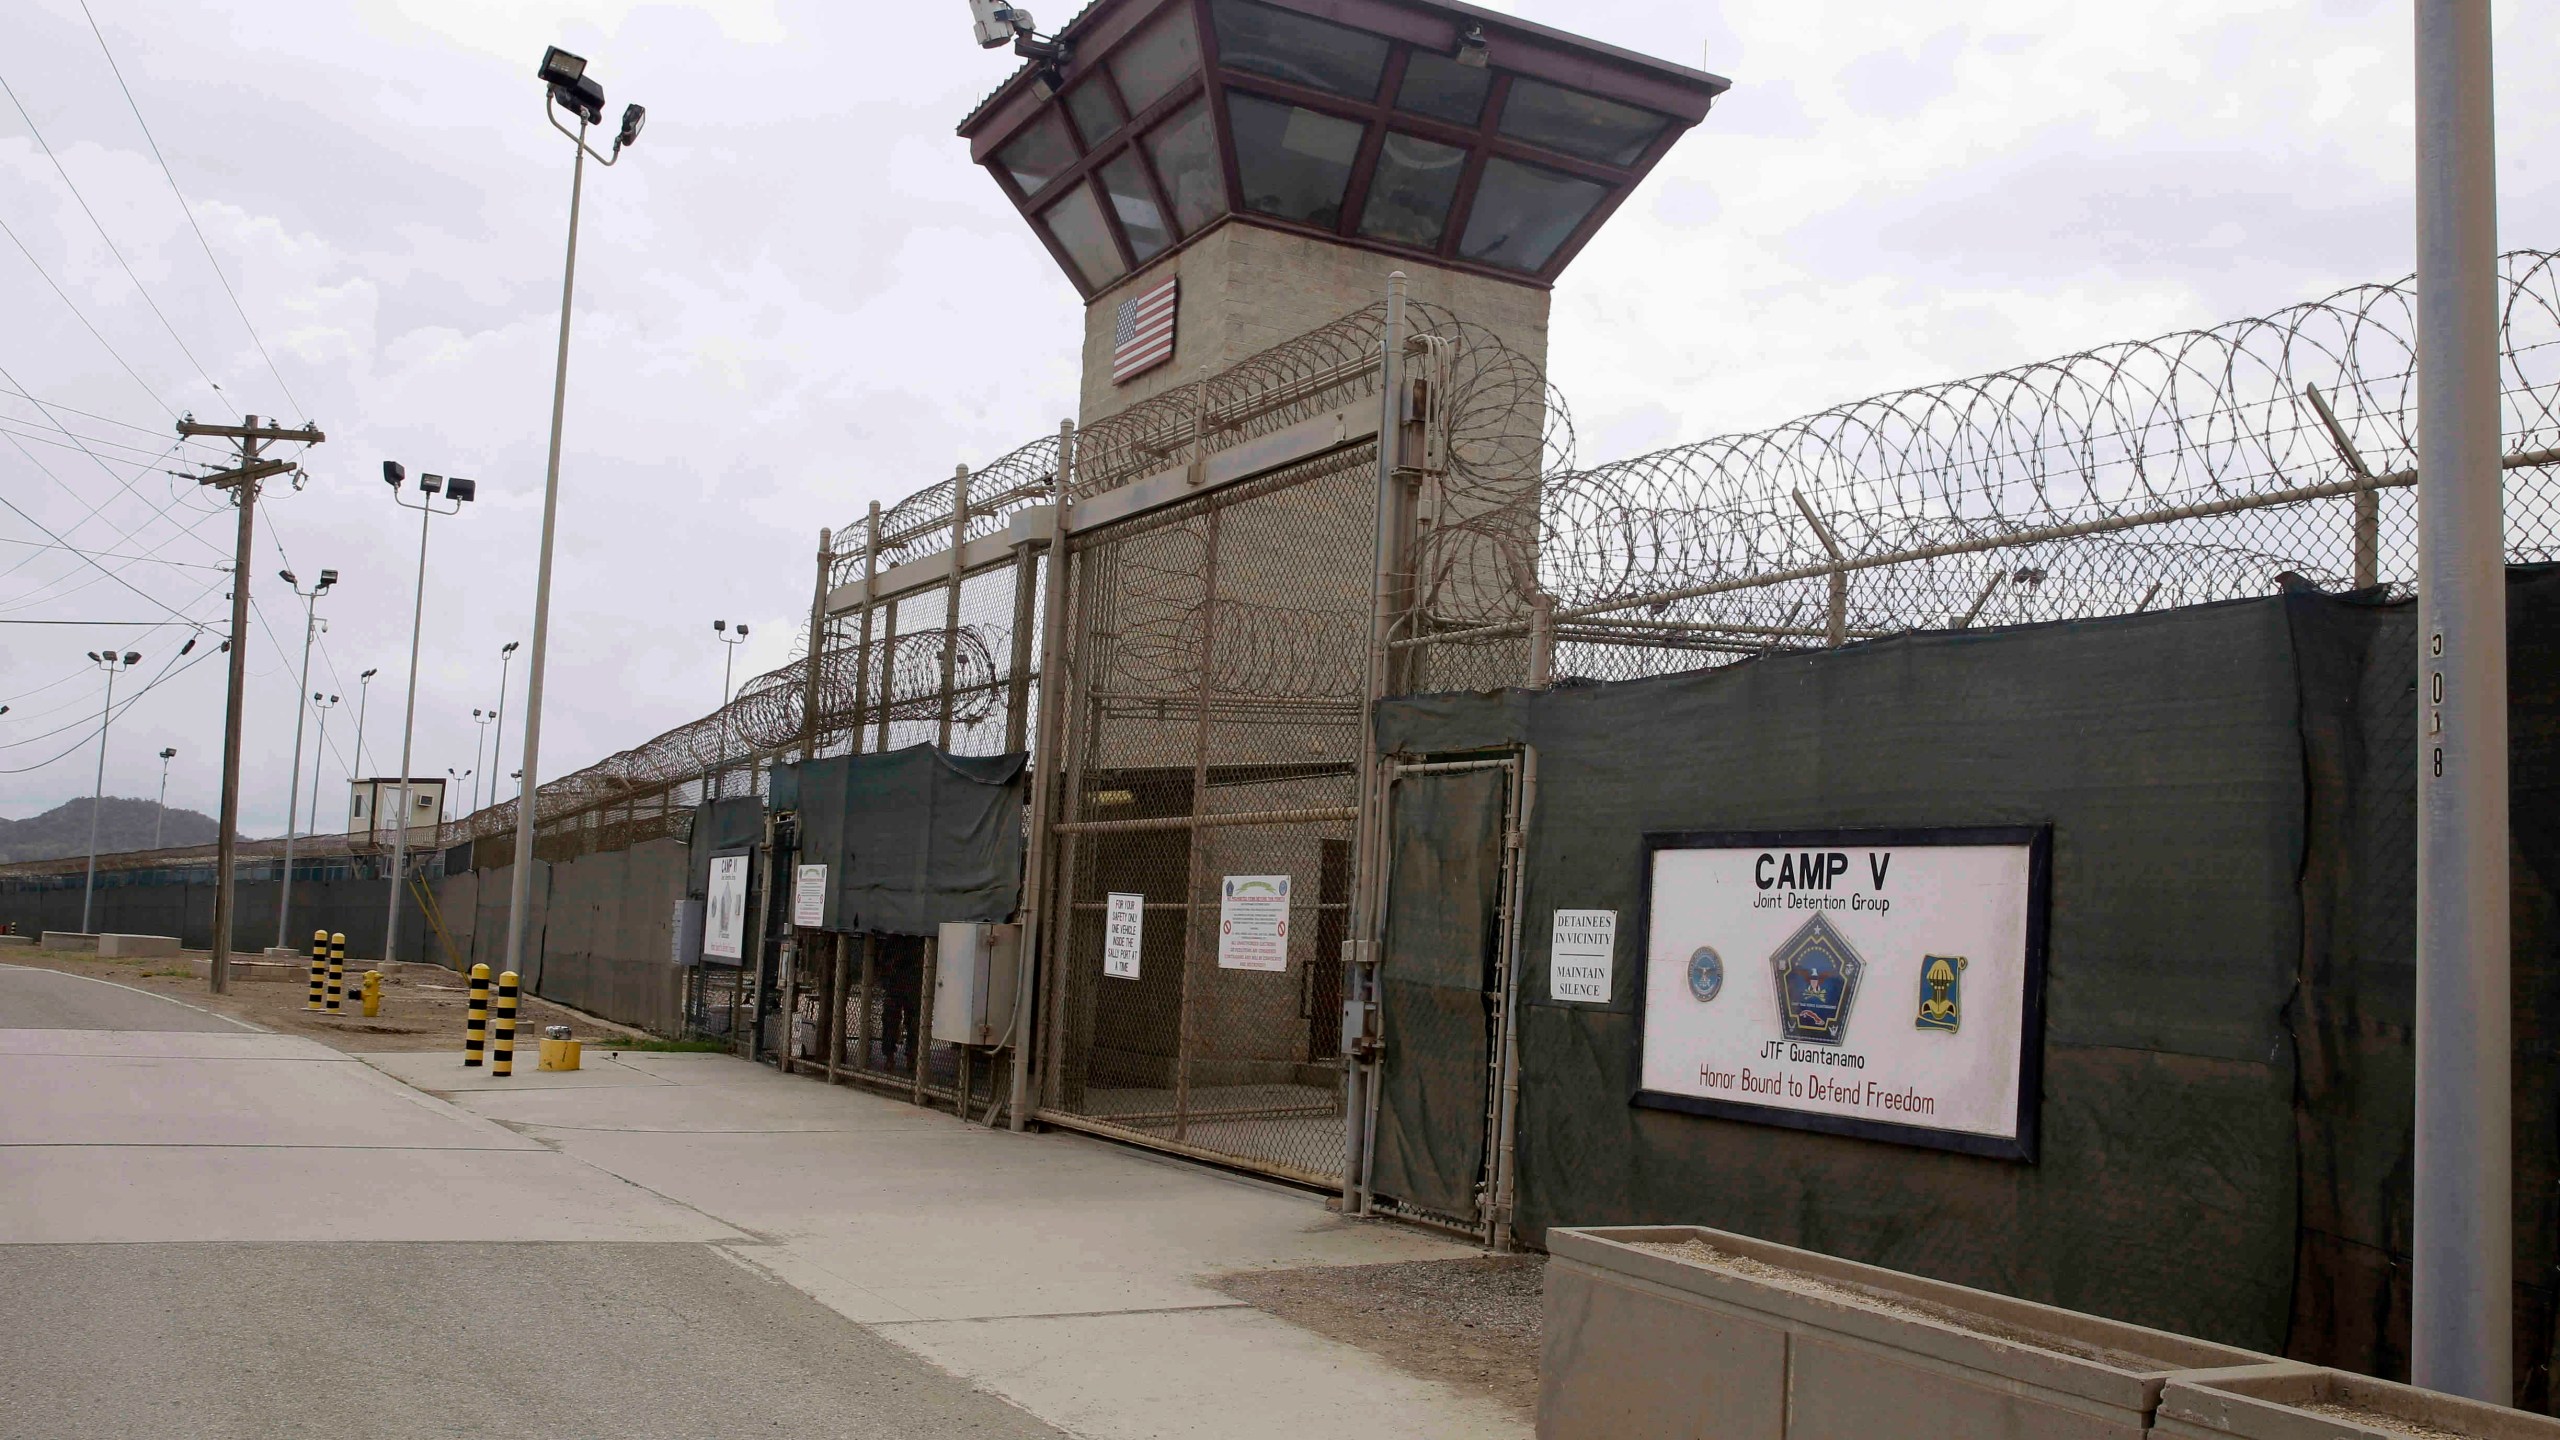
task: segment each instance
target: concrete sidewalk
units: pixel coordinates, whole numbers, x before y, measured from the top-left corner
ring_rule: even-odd
[[[1202,1281],[1217,1271],[1449,1258],[1474,1252],[1398,1225],[1340,1220],[1316,1196],[1072,1134],[1012,1135],[850,1088],[831,1088],[722,1055],[594,1052],[576,1074],[527,1071],[503,1081],[464,1071],[453,1053],[368,1054],[367,1063],[754,1239],[721,1246],[856,1322],[1070,1433],[1105,1440],[1198,1435],[1254,1440],[1527,1437],[1529,1421],[1488,1397],[1411,1376],[1370,1355],[1241,1304]]]

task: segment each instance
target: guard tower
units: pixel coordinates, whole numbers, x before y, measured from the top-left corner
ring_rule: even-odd
[[[1721,78],[1447,0],[1096,0],[966,119],[959,131],[1087,302],[1081,409],[1086,424],[1375,302],[1390,270],[1407,272],[1414,298],[1447,307],[1543,365],[1551,285],[1623,199],[1730,83]]]

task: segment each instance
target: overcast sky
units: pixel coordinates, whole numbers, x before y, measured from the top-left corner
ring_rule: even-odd
[[[524,668],[514,669],[504,765],[476,758],[472,710],[498,701],[501,644],[528,636],[568,186],[569,146],[545,124],[533,66],[550,41],[586,54],[612,105],[647,104],[647,134],[617,168],[589,174],[567,428],[544,772],[557,775],[707,711],[722,684],[713,618],[752,623],[740,675],[786,663],[809,603],[816,532],[1046,432],[1073,411],[1079,307],[1073,291],[951,130],[1010,63],[970,45],[962,2],[661,4],[524,0],[87,0],[187,203],[175,198],[77,0],[8,0],[0,36],[0,240],[0,499],[0,621],[0,648],[0,815],[28,816],[90,790],[101,680],[82,653],[103,644],[144,653],[135,685],[162,675],[196,620],[220,628],[232,519],[167,472],[174,414],[226,421],[244,410],[323,426],[302,491],[275,486],[259,515],[243,828],[272,835],[284,825],[302,615],[274,572],[341,571],[311,688],[343,696],[321,764],[324,828],[343,815],[361,670],[374,668],[364,768],[395,772],[419,526],[379,481],[380,461],[477,478],[481,500],[432,532],[413,773],[516,768]],[[1518,0],[1499,9],[1728,75],[1736,84],[1560,281],[1550,368],[1576,411],[1584,463],[1781,420],[1840,400],[2269,309],[2412,266],[2410,18],[2391,0],[2162,0],[2141,7],[1987,0],[1668,4],[1655,0]],[[2506,247],[2560,246],[2560,31],[2526,2],[2499,5],[2499,180]],[[150,796],[169,745],[171,803],[216,808],[223,666],[207,642],[118,718],[105,763],[108,793]],[[97,559],[54,551],[41,525]]]

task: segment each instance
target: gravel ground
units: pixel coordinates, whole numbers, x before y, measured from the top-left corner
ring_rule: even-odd
[[[1542,1256],[1484,1256],[1375,1265],[1233,1272],[1212,1281],[1223,1291],[1299,1326],[1367,1350],[1410,1373],[1488,1394],[1526,1415],[1534,1412],[1543,1329],[1543,1263]]]
[[[461,1049],[467,1006],[467,981],[441,966],[399,963],[386,968],[381,1013],[370,1020],[362,1016],[353,993],[361,983],[360,967],[345,977],[349,996],[335,1015],[307,1010],[307,964],[288,981],[246,979],[246,975],[280,973],[236,967],[228,995],[211,995],[201,973],[205,962],[200,953],[186,956],[103,960],[85,953],[0,947],[0,964],[35,966],[104,979],[186,1001],[276,1032],[303,1036],[338,1049],[355,1052]],[[519,1067],[529,1069],[544,1024],[567,1024],[579,1038],[592,1042],[639,1033],[526,996],[520,1004],[517,1037]]]

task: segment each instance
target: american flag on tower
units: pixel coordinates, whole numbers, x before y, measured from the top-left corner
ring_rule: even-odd
[[[1120,304],[1116,317],[1111,380],[1117,385],[1170,360],[1174,352],[1178,276],[1174,276]]]

